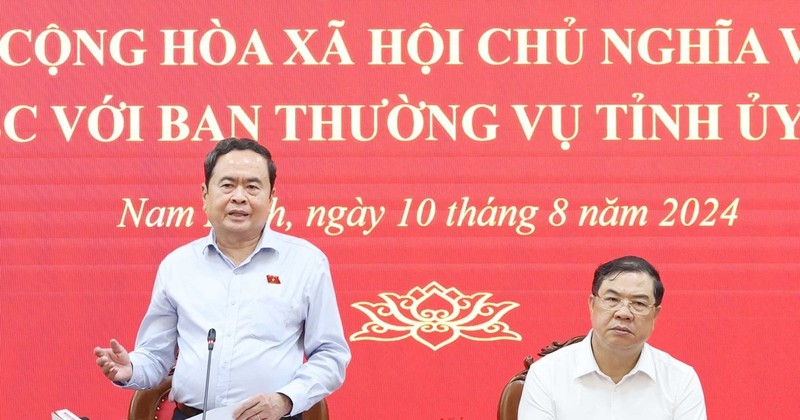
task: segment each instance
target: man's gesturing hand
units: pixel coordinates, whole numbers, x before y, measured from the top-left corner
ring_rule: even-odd
[[[126,382],[132,378],[132,365],[127,350],[113,338],[110,342],[110,348],[103,348],[97,347],[93,350],[96,357],[96,362],[106,377],[113,381]]]

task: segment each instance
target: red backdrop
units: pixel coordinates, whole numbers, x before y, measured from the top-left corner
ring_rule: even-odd
[[[493,419],[501,388],[526,357],[551,341],[587,332],[591,274],[598,264],[628,253],[643,256],[660,268],[667,289],[652,343],[695,367],[703,383],[710,418],[792,418],[797,394],[798,287],[800,142],[795,131],[798,83],[793,29],[800,24],[800,7],[789,1],[754,2],[487,2],[435,4],[428,2],[240,2],[232,3],[84,1],[33,5],[15,0],[3,2],[0,22],[0,367],[1,418],[41,418],[63,406],[94,419],[124,419],[131,392],[110,386],[95,367],[91,349],[115,337],[130,348],[148,301],[157,264],[170,250],[206,233],[200,202],[203,157],[221,136],[253,136],[272,151],[278,164],[278,230],[309,239],[329,255],[344,325],[354,354],[344,387],[329,398],[334,418]],[[402,295],[419,307],[372,320],[369,309],[396,300]],[[406,328],[392,337],[370,327],[370,323]],[[423,329],[425,314],[441,317],[438,332]],[[531,134],[523,127],[538,122]]]

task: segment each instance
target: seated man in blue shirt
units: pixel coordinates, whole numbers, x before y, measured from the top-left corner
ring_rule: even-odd
[[[327,259],[321,251],[306,241],[272,231],[267,225],[276,176],[276,168],[269,151],[255,141],[244,139],[227,139],[218,143],[205,159],[205,182],[202,186],[203,208],[212,227],[209,235],[176,249],[163,260],[158,270],[149,307],[140,327],[134,351],[129,353],[114,339],[108,348],[94,348],[96,362],[107,378],[126,388],[145,389],[158,385],[174,366],[172,397],[176,403],[174,420],[180,420],[198,414],[203,407],[207,356],[207,332],[213,327],[217,334],[209,376],[208,409],[236,404],[235,419],[276,420],[287,415],[300,419],[303,412],[341,386],[350,357],[336,301]]]
[[[519,420],[706,420],[706,412],[702,388],[694,369],[646,343],[653,330],[655,321],[660,312],[664,289],[659,274],[651,264],[642,258],[629,256],[616,259],[602,265],[595,271],[591,295],[588,300],[592,329],[583,341],[561,349],[532,364],[524,385],[518,415]]]

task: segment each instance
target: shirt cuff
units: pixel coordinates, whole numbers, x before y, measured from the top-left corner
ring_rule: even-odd
[[[277,393],[284,396],[289,400],[290,406],[290,408],[288,412],[281,417],[284,418],[290,417],[292,416],[292,412],[294,408],[294,404],[292,398],[284,393],[283,392],[279,392]]]
[[[294,381],[277,390],[277,393],[284,395],[289,398],[292,405],[291,410],[283,417],[293,416],[305,411],[303,408],[306,402],[305,395],[303,391],[303,385],[296,381]]]
[[[132,373],[131,378],[127,381],[112,381],[115,385],[121,387],[121,388],[138,390],[146,388],[141,385],[142,384],[141,369],[136,369],[136,365],[139,363],[134,363],[134,357],[131,357],[131,363]]]

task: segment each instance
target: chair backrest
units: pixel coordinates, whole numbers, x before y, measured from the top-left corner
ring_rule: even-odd
[[[172,375],[170,375],[156,387],[146,390],[139,390],[135,391],[130,404],[128,420],[171,420],[174,409],[174,405],[168,401],[169,393],[171,389],[172,379]],[[326,400],[322,399],[303,414],[303,420],[329,420],[329,413]]]
[[[524,369],[513,376],[504,387],[501,395],[498,407],[498,420],[518,420],[518,410],[524,384],[529,369],[533,361],[533,357],[527,356],[524,360]],[[554,341],[549,345],[541,349],[538,355],[541,358],[563,347],[582,341],[586,335],[580,335],[572,338],[563,342]]]
[[[171,389],[172,375],[170,375],[156,387],[146,390],[139,390],[135,391],[131,400],[129,409],[128,420],[171,420],[175,405],[168,402],[168,397]]]

